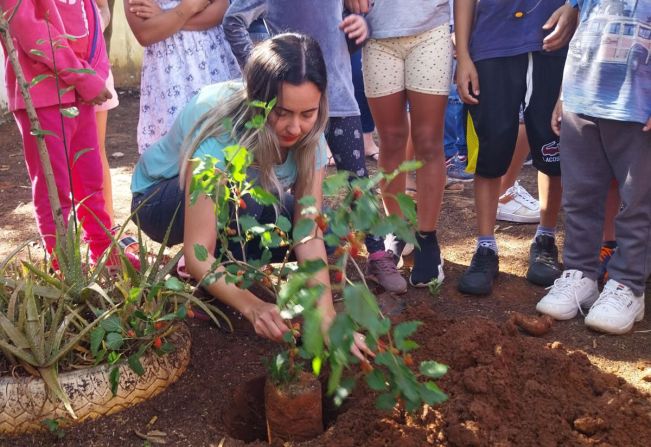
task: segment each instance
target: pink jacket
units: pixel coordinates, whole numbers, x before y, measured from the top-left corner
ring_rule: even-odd
[[[101,28],[99,12],[96,7],[93,0],[6,0],[0,0],[0,4],[7,17],[13,16],[10,22],[10,33],[17,51],[20,64],[28,82],[38,75],[53,74],[55,63],[59,74],[59,89],[62,93],[62,104],[75,103],[78,99],[89,100],[94,98],[104,89],[109,67],[109,63]],[[32,86],[30,91],[36,108],[50,106],[58,104],[56,80],[51,76]],[[25,108],[13,68],[6,56],[6,72],[5,81],[8,93],[9,109],[13,111]],[[83,23],[65,23],[70,21],[70,11],[80,14],[77,2],[83,3]],[[71,40],[61,35],[79,35],[80,25],[84,31],[88,28],[88,34],[79,41]],[[55,45],[53,63],[47,22],[49,22],[49,33],[59,45]],[[92,69],[96,73],[72,72],[71,70]]]

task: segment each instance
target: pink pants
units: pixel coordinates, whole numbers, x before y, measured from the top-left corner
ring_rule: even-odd
[[[46,136],[45,140],[52,166],[65,221],[67,222],[73,204],[71,190],[74,194],[74,202],[77,207],[77,215],[83,229],[84,239],[89,245],[91,260],[95,261],[108,247],[111,241],[104,228],[110,228],[110,219],[105,207],[103,195],[103,177],[98,142],[94,106],[75,103],[79,110],[79,115],[74,118],[61,117],[58,106],[44,107],[36,110],[42,128],[55,134]],[[56,241],[56,230],[48,197],[47,188],[37,147],[37,139],[30,134],[30,123],[25,110],[19,110],[13,113],[22,134],[25,159],[32,184],[32,195],[38,228],[48,253],[53,251]],[[67,154],[61,134],[62,125],[64,126],[66,143],[68,148]],[[87,150],[76,159],[75,154]],[[72,182],[69,177],[68,164],[72,175]]]

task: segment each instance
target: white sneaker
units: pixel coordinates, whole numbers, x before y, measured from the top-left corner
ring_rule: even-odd
[[[535,199],[516,181],[513,186],[508,189],[499,199],[497,210],[497,220],[500,220],[519,223],[538,223],[540,220],[540,209],[539,202]]]
[[[565,270],[559,278],[555,280],[548,293],[540,300],[536,306],[536,310],[541,313],[546,314],[557,320],[565,320],[574,318],[582,307],[589,307],[596,301],[599,295],[597,281],[583,276],[582,272],[578,270]]]
[[[603,332],[613,334],[624,334],[630,331],[634,323],[642,320],[644,316],[644,294],[637,297],[629,287],[610,278],[606,284],[602,292],[597,300],[592,306],[585,320],[585,324],[592,329]]]

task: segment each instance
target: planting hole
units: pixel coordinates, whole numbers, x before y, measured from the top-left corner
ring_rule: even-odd
[[[232,394],[228,410],[223,417],[224,426],[229,436],[246,442],[267,441],[267,432],[264,400],[265,376],[258,376],[236,386]],[[325,382],[328,378],[322,379],[324,430],[335,424],[337,418],[347,407],[346,403],[341,407],[336,407],[330,397],[326,396]]]

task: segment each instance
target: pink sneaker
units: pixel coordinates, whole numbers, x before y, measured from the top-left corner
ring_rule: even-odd
[[[369,255],[367,264],[366,277],[382,286],[386,290],[393,293],[400,294],[406,293],[407,289],[407,282],[404,277],[400,274],[396,266],[393,255],[386,251],[379,251]]]

